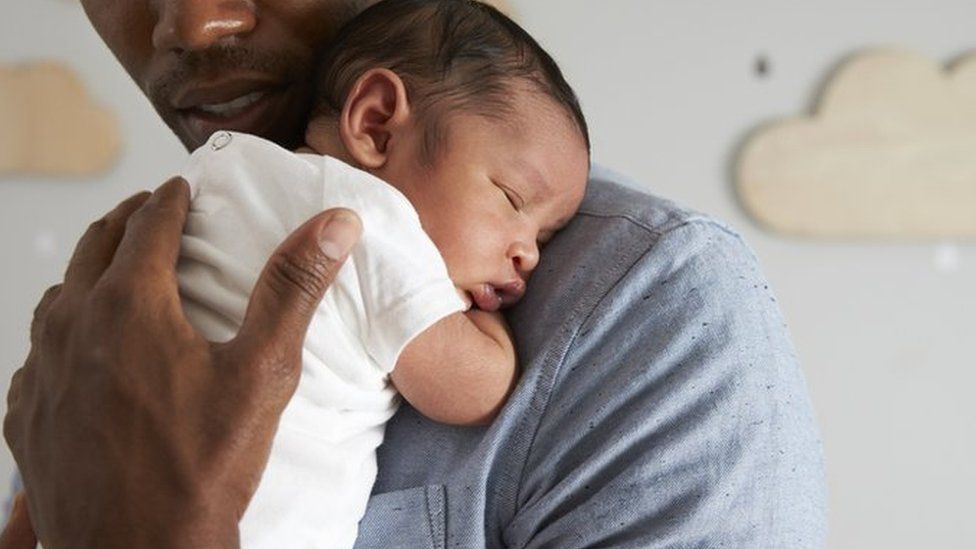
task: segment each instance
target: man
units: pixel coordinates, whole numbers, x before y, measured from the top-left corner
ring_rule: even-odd
[[[548,246],[523,302],[509,314],[525,373],[510,400],[491,427],[472,429],[435,424],[405,405],[390,423],[379,456],[379,474],[360,532],[359,547],[819,547],[824,542],[825,500],[820,447],[806,389],[783,321],[754,257],[736,234],[709,218],[614,184],[617,176],[595,169],[580,214]],[[32,525],[45,547],[237,546],[237,524],[261,475],[279,415],[296,385],[302,339],[312,312],[360,231],[350,212],[324,212],[293,234],[268,262],[237,339],[225,345],[209,344],[190,328],[180,312],[173,269],[188,198],[184,182],[175,180],[123,202],[82,237],[61,285],[46,293],[34,314],[31,354],[12,382],[4,431],[25,480],[29,514],[20,502],[0,546],[27,547]],[[330,0],[83,0],[95,28],[183,143],[192,150],[217,128],[250,131],[291,147],[301,136],[313,59],[341,24],[369,2]]]

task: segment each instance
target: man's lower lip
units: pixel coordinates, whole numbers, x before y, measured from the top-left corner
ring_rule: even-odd
[[[285,95],[284,91],[268,91],[266,95],[240,112],[227,116],[207,112],[198,108],[183,109],[178,112],[183,128],[197,146],[202,145],[215,132],[221,130],[231,130],[261,135],[273,127],[274,123],[281,117],[281,111],[287,102],[283,100]]]

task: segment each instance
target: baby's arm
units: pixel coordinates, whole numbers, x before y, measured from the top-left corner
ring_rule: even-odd
[[[444,423],[467,426],[487,425],[491,423],[506,401],[518,378],[516,354],[509,330],[501,314],[472,309],[468,312],[451,314],[433,325],[415,338],[401,352],[391,376],[394,386],[411,405],[428,418]]]

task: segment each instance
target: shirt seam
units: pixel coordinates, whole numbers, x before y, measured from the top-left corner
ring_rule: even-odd
[[[424,495],[427,519],[431,542],[434,547],[439,549],[443,546],[443,542],[438,539],[438,531],[435,525],[435,519],[432,507],[430,487],[425,487],[423,491]]]
[[[682,221],[674,226],[663,229],[653,227],[644,220],[638,218],[630,214],[612,213],[603,213],[581,210],[576,214],[603,219],[624,219],[644,229],[658,237],[686,226],[686,225],[699,223],[709,225],[720,230],[728,235],[741,240],[741,235],[724,224],[704,215],[698,215]]]

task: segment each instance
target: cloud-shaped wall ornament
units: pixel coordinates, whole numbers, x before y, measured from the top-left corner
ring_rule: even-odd
[[[112,112],[94,103],[75,72],[63,64],[52,62],[39,62],[30,64],[0,67],[0,176],[15,174],[69,176],[87,175],[107,171],[118,158],[121,146],[118,128]]]
[[[842,65],[826,87],[813,117],[784,120],[757,130],[742,148],[736,168],[738,193],[744,206],[760,223],[777,232],[807,237],[910,239],[943,238],[976,238],[976,55],[965,56],[947,70],[918,55],[896,51],[870,51],[855,56]]]

